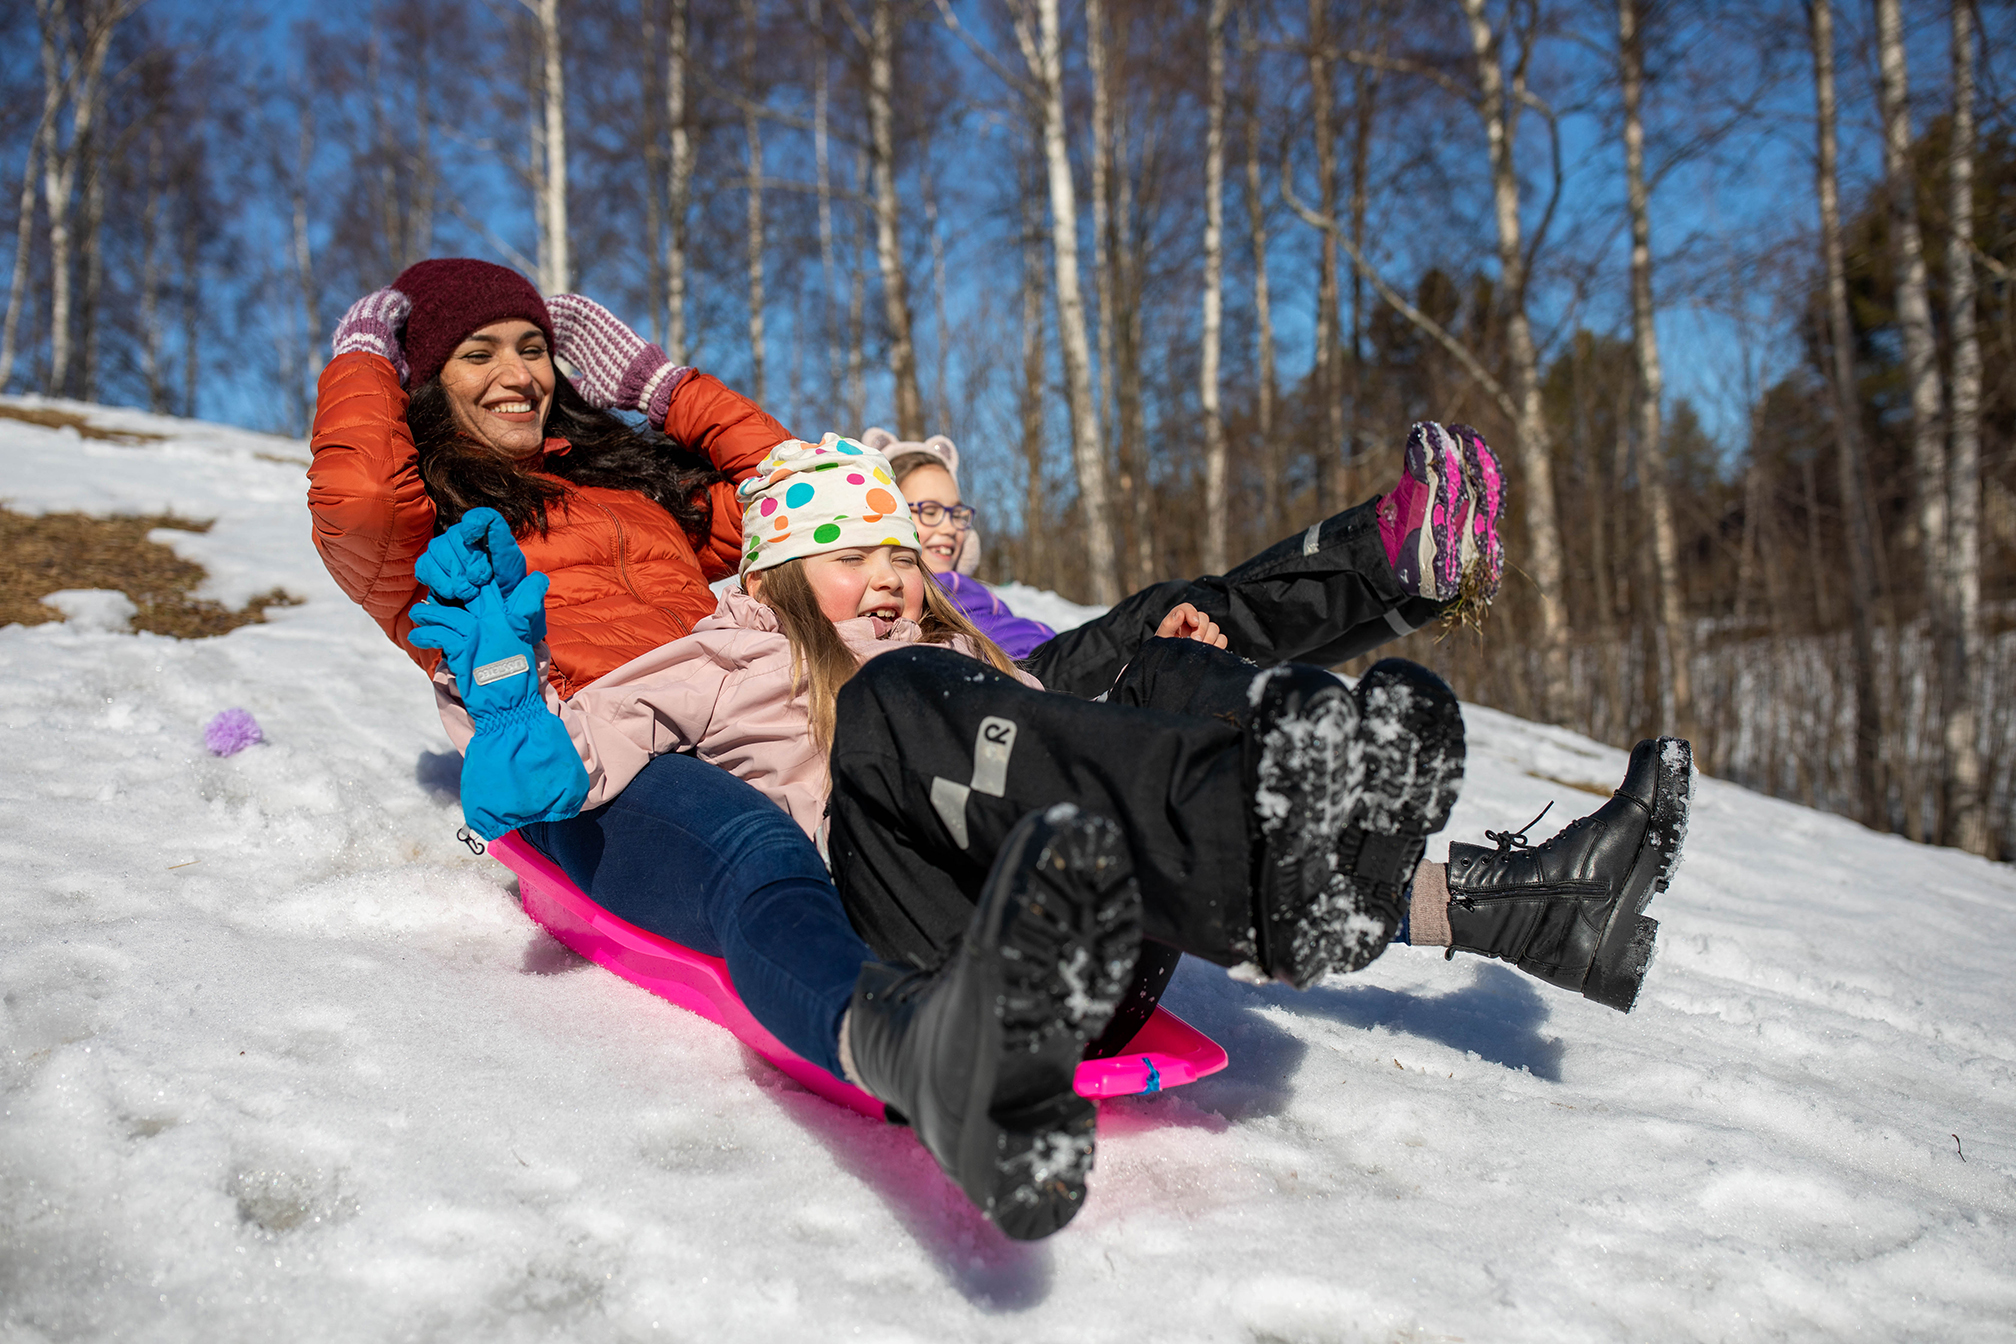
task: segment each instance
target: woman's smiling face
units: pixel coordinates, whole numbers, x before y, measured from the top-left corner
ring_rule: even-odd
[[[955,523],[949,513],[944,513],[938,523],[926,525],[921,518],[917,519],[924,564],[934,574],[950,573],[954,569],[966,536],[966,529]],[[900,486],[904,499],[913,504],[934,502],[948,509],[961,503],[959,488],[950,472],[940,466],[921,466],[904,476]]]
[[[556,375],[545,333],[528,321],[513,319],[487,325],[461,341],[438,375],[458,426],[471,437],[516,459],[534,457],[543,447],[545,421],[553,399]]]

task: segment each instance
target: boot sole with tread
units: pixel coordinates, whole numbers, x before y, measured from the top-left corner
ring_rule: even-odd
[[[1101,1034],[1127,988],[1141,944],[1140,897],[1124,837],[1114,823],[1064,804],[1043,813],[1023,843],[1033,846],[1033,858],[1017,863],[1011,900],[1003,903],[997,948],[1002,987],[993,1010],[999,1041],[996,1069],[975,1076],[959,1168],[985,1182],[969,1193],[1005,1235],[1018,1240],[1038,1240],[1064,1227],[1082,1206],[1095,1152],[1096,1107],[1072,1088],[1086,1044]]]
[[[1338,919],[1337,840],[1356,814],[1362,771],[1356,702],[1345,684],[1324,672],[1325,683],[1274,686],[1274,679],[1296,676],[1286,666],[1263,672],[1253,691],[1257,702],[1272,700],[1270,720],[1257,725],[1260,750],[1255,772],[1260,839],[1254,883],[1253,959],[1265,975],[1301,990],[1314,983],[1329,968],[1328,927]]]
[[[1691,744],[1680,738],[1661,738],[1657,744],[1660,758],[1649,822],[1630,873],[1614,907],[1581,990],[1584,997],[1621,1012],[1631,1012],[1654,954],[1658,922],[1642,914],[1655,892],[1666,890],[1679,861],[1691,808],[1692,776]]]
[[[1329,924],[1315,958],[1334,971],[1356,971],[1377,958],[1389,943],[1404,912],[1407,890],[1429,835],[1443,829],[1460,792],[1465,762],[1465,732],[1459,703],[1445,683],[1426,668],[1398,659],[1387,659],[1367,671],[1357,686],[1364,785],[1357,818],[1339,840],[1336,883],[1344,920]]]

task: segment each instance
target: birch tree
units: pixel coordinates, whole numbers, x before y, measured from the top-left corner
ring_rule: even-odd
[[[1951,651],[1953,616],[1946,587],[1948,530],[1948,467],[1940,420],[1943,407],[1927,276],[1911,161],[1907,66],[1898,0],[1876,0],[1885,176],[1891,245],[1896,275],[1896,312],[1911,407],[1911,448],[1927,614],[1931,637],[1932,683],[1942,691],[1952,684]],[[1906,809],[1915,814],[1920,799],[1906,796]]]
[[[1849,306],[1839,201],[1836,90],[1831,0],[1807,0],[1816,105],[1816,191],[1820,216],[1820,240],[1825,277],[1827,326],[1831,348],[1830,380],[1834,403],[1837,481],[1845,523],[1855,701],[1852,757],[1859,817],[1868,826],[1882,825],[1884,787],[1880,773],[1884,712],[1877,681],[1874,630],[1877,598],[1875,548],[1865,488],[1859,398],[1854,363],[1854,333]]]
[[[1971,0],[1950,0],[1953,103],[1947,161],[1950,227],[1947,242],[1948,326],[1952,348],[1950,382],[1950,436],[1947,563],[1941,579],[1950,613],[1944,691],[1946,709],[1944,742],[1949,774],[1946,836],[1950,842],[1972,853],[1989,854],[1991,845],[1978,736],[1982,639],[1980,627],[1980,436],[1982,363],[1975,315],[1973,158],[1975,146],[1973,33]]]
[[[67,0],[36,0],[44,89],[56,88],[66,97],[70,108],[68,136],[64,136],[60,108],[44,129],[42,151],[43,205],[48,231],[51,274],[50,334],[51,346],[47,391],[58,396],[67,394],[75,348],[75,322],[73,210],[80,172],[92,147],[94,121],[102,107],[100,83],[114,31],[135,6],[134,0],[102,0],[81,10],[79,32],[73,36]]]
[[[573,286],[568,213],[568,167],[564,69],[559,0],[520,0],[533,19],[536,31],[538,114],[533,142],[537,213],[537,282],[543,294],[565,293]]]
[[[1661,431],[1663,375],[1653,306],[1649,200],[1644,167],[1644,134],[1641,107],[1643,87],[1643,44],[1639,0],[1618,0],[1619,61],[1623,108],[1628,211],[1630,216],[1633,348],[1637,367],[1635,417],[1641,466],[1639,479],[1653,527],[1653,553],[1659,612],[1661,682],[1669,721],[1688,736],[1693,718],[1690,668],[1691,642],[1682,607],[1677,545],[1668,488],[1668,473]]]
[[[687,325],[688,239],[694,159],[688,112],[688,46],[690,39],[690,0],[672,0],[667,33],[666,118],[670,141],[667,200],[668,223],[666,260],[667,352],[676,365],[685,363],[689,357]]]
[[[1276,440],[1273,421],[1276,390],[1275,346],[1268,262],[1269,237],[1261,168],[1261,96],[1253,43],[1247,29],[1246,12],[1241,13],[1242,46],[1247,50],[1244,78],[1247,89],[1245,128],[1245,189],[1253,273],[1254,335],[1258,382],[1255,391],[1256,435],[1265,466],[1262,509],[1268,529],[1279,529],[1286,514],[1283,501],[1287,462],[1286,442]]]
[[[1034,0],[1016,10],[1014,28],[1039,99],[1048,187],[1057,318],[1073,438],[1073,455],[1079,489],[1080,523],[1085,538],[1091,601],[1111,606],[1121,595],[1108,474],[1092,392],[1089,345],[1078,256],[1076,199],[1069,158],[1063,91],[1061,37],[1058,0]]]
[[[1337,336],[1339,296],[1336,230],[1337,163],[1328,16],[1329,0],[1308,0],[1307,67],[1310,89],[1310,117],[1316,159],[1318,210],[1327,223],[1319,232],[1317,309],[1315,324],[1314,386],[1327,432],[1318,449],[1316,478],[1319,504],[1324,511],[1341,506],[1344,424]]]
[[[745,251],[748,304],[748,334],[752,366],[752,397],[759,405],[766,400],[765,317],[765,267],[766,233],[763,184],[764,150],[756,83],[758,24],[755,0],[742,0],[743,36],[741,67],[744,104],[744,131],[746,150],[745,216]]]
[[[919,387],[911,305],[901,246],[899,200],[897,196],[892,102],[893,94],[895,27],[892,0],[874,0],[868,43],[868,101],[877,258],[882,283],[885,317],[890,333],[890,366],[894,384],[895,408],[899,437],[920,440],[925,432],[923,405]]]
[[[1206,573],[1222,573],[1229,567],[1227,454],[1220,402],[1220,349],[1222,308],[1225,75],[1224,32],[1229,0],[1212,0],[1207,22],[1208,122],[1206,141],[1204,263],[1199,394],[1204,423],[1205,457],[1205,530],[1202,564]]]

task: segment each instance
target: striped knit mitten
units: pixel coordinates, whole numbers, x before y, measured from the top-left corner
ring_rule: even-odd
[[[411,299],[401,291],[388,287],[369,293],[352,304],[338,324],[332,342],[334,356],[360,351],[385,357],[394,367],[403,386],[407,382],[409,371],[399,335],[411,310]]]
[[[586,400],[598,407],[642,411],[654,426],[662,425],[675,387],[692,369],[674,364],[661,347],[647,341],[603,306],[579,294],[560,294],[546,300],[556,339],[556,353],[579,371],[574,381]]]

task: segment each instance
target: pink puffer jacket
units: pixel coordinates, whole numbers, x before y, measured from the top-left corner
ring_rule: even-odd
[[[636,658],[582,688],[564,703],[548,687],[548,704],[563,719],[589,773],[591,789],[582,809],[597,807],[615,797],[655,755],[686,750],[744,780],[783,807],[816,842],[820,837],[828,788],[827,759],[811,739],[808,693],[793,689],[791,648],[771,609],[735,588],[723,594],[715,614],[698,621],[691,634]],[[863,617],[835,625],[860,660],[920,642],[916,622]],[[443,716],[459,746],[466,745],[468,719],[446,694]],[[962,638],[947,646],[971,657],[977,651]],[[1024,683],[1041,690],[1035,678],[1016,673]]]

